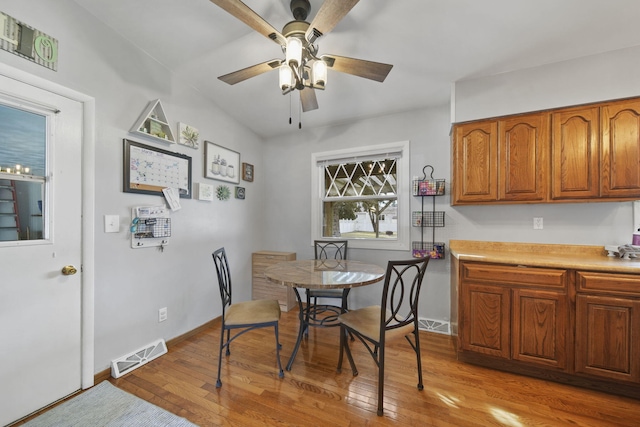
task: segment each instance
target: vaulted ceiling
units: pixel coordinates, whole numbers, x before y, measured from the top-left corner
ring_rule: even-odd
[[[330,70],[325,91],[316,91],[319,109],[301,114],[303,128],[335,125],[360,119],[449,103],[452,82],[567,60],[633,46],[640,45],[640,0],[361,0],[330,33],[318,39],[319,52],[393,64],[393,68],[383,83]],[[283,58],[281,48],[208,0],[75,0],[78,4],[140,48],[254,132],[266,138],[298,131],[299,101],[297,93],[283,96],[278,88],[278,71],[269,72],[231,86],[218,80],[218,76],[275,58]],[[246,4],[278,30],[293,19],[289,7],[290,0],[243,0]],[[324,0],[310,0],[312,9],[306,21],[311,21]]]

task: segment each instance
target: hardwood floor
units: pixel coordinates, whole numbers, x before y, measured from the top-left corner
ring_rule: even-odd
[[[152,403],[202,426],[386,426],[555,426],[640,426],[640,400],[633,399],[488,369],[456,361],[451,336],[421,332],[424,382],[424,391],[418,391],[415,358],[406,341],[400,340],[388,345],[387,356],[384,416],[376,416],[376,386],[377,370],[372,359],[356,341],[352,346],[360,375],[353,377],[347,362],[341,374],[336,373],[338,350],[338,328],[311,329],[308,341],[304,341],[291,371],[281,380],[277,375],[273,329],[264,329],[251,332],[233,342],[231,355],[222,359],[222,388],[215,388],[219,337],[218,324],[169,348],[169,353],[118,379],[109,379],[113,384]],[[283,313],[280,326],[283,367],[291,354],[297,331],[297,311]]]

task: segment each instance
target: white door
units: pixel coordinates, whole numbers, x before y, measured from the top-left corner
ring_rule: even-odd
[[[46,146],[46,164],[42,172],[37,172],[26,155],[20,168],[21,176],[16,177],[15,150],[20,151],[24,145],[16,138],[0,135],[0,178],[18,183],[43,182],[41,194],[35,194],[42,206],[41,214],[37,201],[34,209],[33,195],[19,202],[23,207],[30,204],[29,211],[20,215],[21,231],[17,231],[15,239],[1,239],[0,245],[0,427],[21,418],[74,392],[81,388],[81,248],[81,224],[82,107],[81,103],[0,75],[0,106],[17,115],[5,114],[1,127],[14,127],[13,131],[26,132],[35,131],[20,121],[21,114],[33,114],[44,119],[43,142]],[[68,271],[66,276],[62,271],[66,265],[74,266],[78,272]]]

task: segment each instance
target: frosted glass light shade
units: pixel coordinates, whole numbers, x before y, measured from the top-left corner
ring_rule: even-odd
[[[327,67],[325,61],[318,60],[313,63],[312,70],[312,85],[315,87],[320,87],[324,88],[327,78]]]
[[[293,86],[293,74],[291,69],[288,65],[284,64],[279,67],[279,84],[282,91],[287,90]]]
[[[290,37],[287,39],[286,56],[286,63],[290,65],[299,66],[302,60],[302,41],[295,37]]]

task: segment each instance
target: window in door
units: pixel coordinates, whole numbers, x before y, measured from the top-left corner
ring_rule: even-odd
[[[37,111],[26,106],[13,103],[10,99],[4,99],[0,94],[0,242],[21,242],[47,239],[48,229],[45,225],[47,179],[46,164],[48,113]]]

